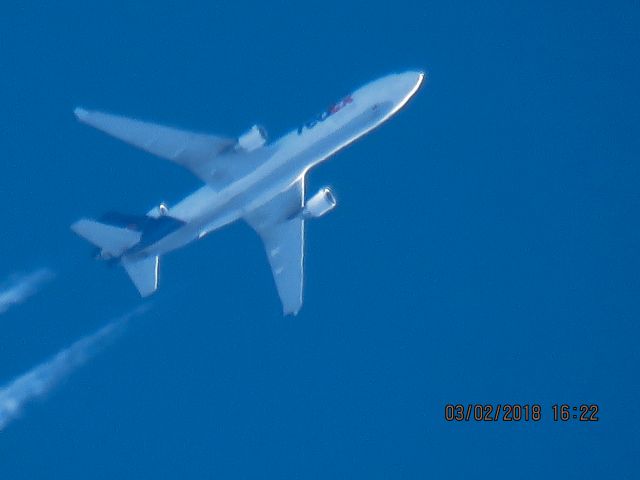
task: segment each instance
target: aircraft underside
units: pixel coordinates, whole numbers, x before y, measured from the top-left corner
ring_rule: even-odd
[[[97,220],[81,219],[71,226],[74,231],[100,249],[99,258],[120,261],[142,296],[153,294],[158,286],[159,257],[242,217],[262,238],[285,314],[296,314],[302,306],[304,255],[304,236],[306,220],[323,216],[336,206],[335,198],[329,188],[323,188],[310,198],[305,199],[305,174],[311,168],[370,131],[392,116],[416,93],[425,77],[420,71],[386,76],[365,86],[331,106],[320,114],[271,145],[267,145],[266,131],[256,125],[236,139],[191,132],[119,116],[77,108],[74,112],[80,121],[152,154],[169,160],[187,169],[204,182],[204,186],[173,207],[161,205],[142,215],[107,214]]]

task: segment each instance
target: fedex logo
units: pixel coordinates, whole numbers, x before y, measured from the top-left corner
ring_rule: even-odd
[[[304,129],[309,129],[313,128],[316,124],[323,121],[330,116],[336,113],[349,104],[353,102],[352,96],[348,96],[343,99],[335,104],[331,105],[328,109],[324,111],[309,121],[299,127],[297,131],[298,135],[302,133]]]

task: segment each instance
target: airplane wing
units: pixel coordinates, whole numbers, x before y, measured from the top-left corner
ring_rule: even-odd
[[[283,308],[284,314],[297,314],[302,305],[303,289],[304,231],[304,221],[301,215],[295,215],[303,207],[304,191],[304,177],[285,191],[244,217],[248,224],[259,234],[263,241]]]
[[[157,156],[167,159],[188,169],[205,182],[211,182],[211,162],[213,158],[230,149],[236,144],[236,140],[207,134],[196,133],[119,116],[95,111],[90,111],[77,107],[74,112],[78,120],[123,141]]]

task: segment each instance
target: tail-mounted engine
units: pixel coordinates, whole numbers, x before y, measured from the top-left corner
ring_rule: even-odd
[[[321,189],[307,201],[303,209],[302,214],[304,218],[318,218],[324,215],[333,209],[338,204],[333,194],[329,188],[325,187]]]
[[[163,216],[168,215],[169,211],[169,207],[163,202],[162,201],[159,205],[151,209],[146,215],[149,217],[155,218],[159,218]]]
[[[267,139],[267,132],[263,127],[255,124],[252,128],[238,138],[236,149],[248,152],[255,150],[261,147],[266,143]]]

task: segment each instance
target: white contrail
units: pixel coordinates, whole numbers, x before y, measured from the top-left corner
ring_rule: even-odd
[[[26,403],[47,393],[63,379],[83,364],[90,358],[101,351],[125,325],[132,317],[142,314],[147,310],[148,306],[142,306],[112,321],[104,327],[94,333],[79,340],[46,361],[28,371],[0,389],[0,430],[17,417]]]
[[[55,275],[50,269],[42,268],[29,274],[16,276],[10,279],[6,285],[0,287],[0,315],[13,306],[22,302],[37,292],[41,285],[51,280]]]

